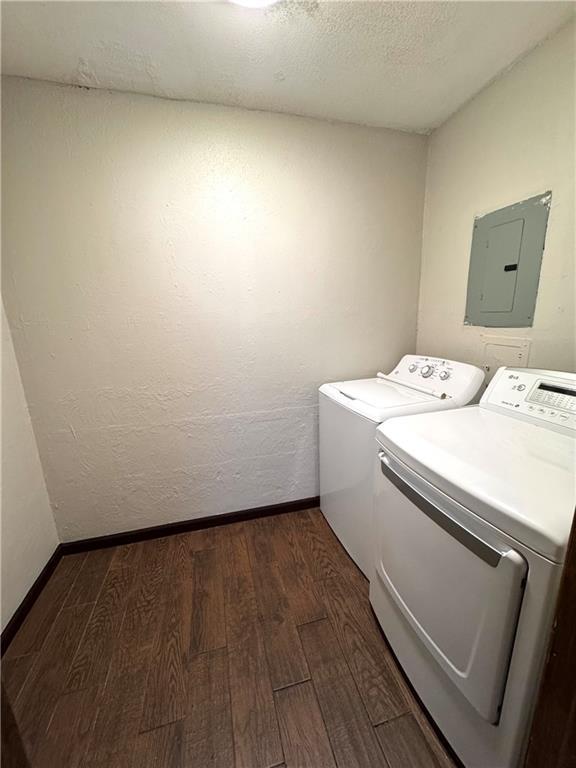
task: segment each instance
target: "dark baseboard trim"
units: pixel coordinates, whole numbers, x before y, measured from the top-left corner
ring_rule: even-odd
[[[59,544],[23,599],[2,632],[0,641],[1,651],[2,657],[18,630],[21,626],[34,603],[40,594],[56,567],[63,554],[62,549],[62,544]]]
[[[248,509],[206,517],[164,524],[156,526],[126,531],[108,535],[75,541],[61,544],[63,554],[69,554],[131,543],[173,535],[196,530],[209,528],[226,524],[297,511],[319,506],[319,496],[261,507]]]
[[[282,503],[183,521],[174,522],[161,525],[59,544],[40,574],[26,595],[1,634],[1,654],[3,655],[53,572],[62,556],[66,555],[153,539],[258,518],[294,512],[319,506],[319,497],[312,497]]]

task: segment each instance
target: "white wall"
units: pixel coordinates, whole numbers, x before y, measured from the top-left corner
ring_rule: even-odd
[[[2,495],[1,550],[1,625],[3,629],[58,545],[58,539],[28,410],[26,403],[6,317],[2,307]]]
[[[58,528],[63,541],[311,496],[317,494],[317,386],[324,381],[373,374],[414,349],[420,254],[426,139],[397,132],[72,87],[8,78],[3,89],[4,296]]]
[[[485,362],[482,334],[531,338],[529,366],[565,370],[576,370],[575,282],[576,272],[574,235],[575,127],[575,86],[574,25],[570,25],[525,58],[504,76],[486,89],[431,136],[428,158],[417,347],[419,352],[455,358],[478,364]],[[553,194],[533,328],[513,329],[489,329],[463,326],[472,229],[474,217],[551,189]]]

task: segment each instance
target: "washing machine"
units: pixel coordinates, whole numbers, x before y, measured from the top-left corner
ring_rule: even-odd
[[[521,765],[551,629],[558,589],[576,502],[576,374],[501,367],[477,405],[446,412],[410,416],[387,421],[377,429],[378,452],[375,463],[374,538],[374,576],[370,584],[370,601],[387,639],[426,708],[467,768],[514,768]]]
[[[369,579],[373,566],[371,535],[373,503],[373,468],[375,452],[375,432],[378,425],[392,416],[461,407],[477,396],[485,375],[479,368],[460,362],[415,355],[405,355],[389,374],[378,373],[375,378],[323,384],[319,390],[320,498],[321,510],[339,539],[355,562]]]

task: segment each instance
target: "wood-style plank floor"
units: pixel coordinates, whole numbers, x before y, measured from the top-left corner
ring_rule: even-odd
[[[64,557],[3,658],[2,675],[33,768],[249,768],[373,768],[449,768],[453,766],[404,681],[370,611],[367,582],[343,550],[318,509],[312,509]]]

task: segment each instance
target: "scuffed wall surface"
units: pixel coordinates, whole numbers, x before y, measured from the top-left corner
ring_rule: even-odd
[[[2,307],[2,497],[1,554],[1,625],[2,631],[57,547],[58,539],[30,418],[18,369],[6,316]]]
[[[427,177],[418,330],[418,352],[461,359],[481,366],[484,362],[483,334],[531,339],[529,367],[576,371],[576,253],[574,235],[576,144],[575,123],[576,97],[575,29],[573,23],[532,53],[470,103],[430,137]],[[553,193],[533,328],[484,328],[463,325],[473,222],[475,217],[548,191]]]
[[[3,90],[4,289],[8,313],[59,532],[64,541],[316,495],[317,491],[317,386],[324,381],[372,374],[414,348],[426,139],[401,133],[113,93],[7,78]]]

